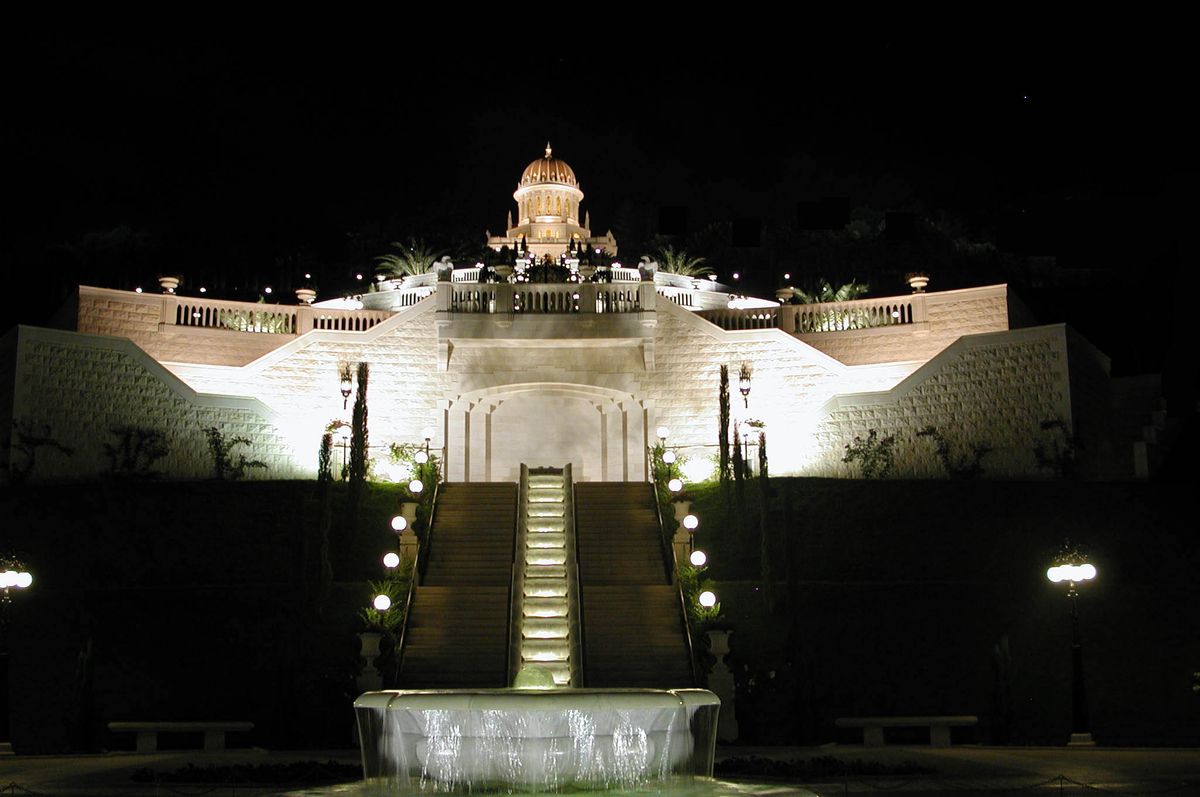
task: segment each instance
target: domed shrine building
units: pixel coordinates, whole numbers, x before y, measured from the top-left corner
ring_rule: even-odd
[[[330,423],[350,419],[341,379],[346,367],[369,362],[370,444],[379,461],[390,443],[428,443],[442,452],[449,481],[516,481],[521,465],[561,468],[570,462],[575,481],[644,481],[659,427],[670,428],[669,444],[689,461],[689,479],[709,476],[718,438],[719,367],[729,368],[734,431],[752,450],[760,430],[768,436],[772,474],[856,476],[858,465],[842,462],[848,444],[871,433],[896,438],[894,477],[944,477],[933,440],[916,433],[932,425],[955,450],[986,444],[985,478],[1050,476],[1034,451],[1053,434],[1080,440],[1080,468],[1088,478],[1120,478],[1146,474],[1147,444],[1116,430],[1107,358],[1064,325],[1034,326],[1004,284],[941,292],[917,292],[834,304],[798,305],[736,295],[723,284],[658,271],[654,263],[621,264],[613,234],[594,235],[578,177],[548,146],[520,175],[504,235],[487,236],[500,265],[433,263],[425,274],[380,282],[378,290],[345,300],[266,305],[176,294],[168,281],[159,295],[83,286],[51,328],[21,326],[7,332],[0,344],[0,421],[15,432],[0,450],[0,473],[26,466],[21,440],[38,435],[71,442],[73,457],[40,452],[32,480],[89,479],[110,470],[104,448],[119,427],[151,428],[164,435],[169,453],[156,466],[173,478],[206,477],[212,468],[204,428],[252,440],[247,454],[270,465],[249,475],[259,478],[310,478],[316,475],[319,440]]]

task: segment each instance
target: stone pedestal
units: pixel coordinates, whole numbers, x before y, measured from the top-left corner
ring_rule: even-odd
[[[710,642],[710,650],[716,658],[716,662],[708,676],[707,683],[708,689],[717,695],[721,701],[721,706],[716,734],[718,742],[734,742],[738,736],[738,728],[735,710],[735,684],[733,674],[724,660],[729,651],[728,640],[730,632],[725,630],[708,630],[707,635]]]
[[[376,632],[362,632],[358,634],[361,645],[360,653],[366,663],[361,673],[356,680],[356,685],[360,692],[376,691],[382,688],[382,675],[375,664],[380,654],[380,641],[383,634]]]

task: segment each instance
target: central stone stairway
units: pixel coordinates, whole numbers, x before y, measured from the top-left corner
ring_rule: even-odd
[[[519,522],[516,583],[515,587],[517,626],[512,633],[516,660],[515,672],[532,665],[548,671],[558,686],[578,686],[572,654],[578,638],[575,587],[574,547],[570,493],[570,466],[564,469],[529,469],[523,465],[521,486],[522,514]]]
[[[574,488],[585,670],[585,687],[627,687],[676,688],[694,686],[690,649],[680,596],[662,540],[652,484],[637,482],[579,482]]]
[[[423,555],[424,573],[415,589],[404,634],[400,683],[405,688],[508,687],[508,625],[517,503],[517,485],[512,483],[446,483],[440,484],[431,532],[426,536],[428,549]]]

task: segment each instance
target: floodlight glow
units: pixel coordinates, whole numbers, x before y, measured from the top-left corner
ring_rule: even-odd
[[[31,585],[33,579],[31,574],[27,572],[19,572],[16,577],[15,582],[15,586],[22,589],[27,588]]]
[[[667,486],[669,491],[673,493],[681,491],[683,487],[683,481],[676,477],[669,480]]]
[[[264,288],[264,292],[267,294],[271,294],[273,289],[269,286],[268,286]]]
[[[417,479],[414,479],[409,482],[408,489],[414,494],[418,494],[423,490],[424,486],[421,480]]]
[[[390,608],[392,603],[390,598],[384,594],[380,594],[373,599],[373,607],[379,611],[386,611]]]
[[[434,431],[431,427],[426,427],[421,431],[421,436],[426,440],[431,440],[434,435]]]
[[[391,526],[395,531],[400,532],[407,528],[408,524],[407,520],[401,515],[397,515],[392,518],[391,522]]]
[[[423,450],[419,450],[414,456],[414,461],[419,464],[424,464],[428,462],[430,456]]]
[[[701,606],[705,608],[712,608],[717,603],[717,596],[712,592],[707,590],[700,593],[698,597],[698,601]]]
[[[691,564],[696,567],[701,567],[705,565],[707,561],[707,557],[704,551],[697,549],[692,552],[689,558]]]
[[[351,437],[351,428],[347,425],[344,424],[339,427],[338,434],[340,439],[343,443],[349,441]]]
[[[8,570],[0,573],[0,589],[15,586],[17,574],[14,570]]]
[[[675,463],[677,459],[677,454],[673,451],[667,451],[663,453],[662,458],[663,462],[667,464],[671,464]]]
[[[712,462],[706,459],[697,459],[693,458],[681,467],[684,476],[689,482],[696,483],[706,481],[712,474],[713,467]]]
[[[1088,562],[1080,565],[1068,564],[1053,566],[1047,570],[1046,575],[1051,582],[1058,583],[1063,581],[1078,582],[1090,580],[1096,577],[1097,571],[1095,567]]]
[[[657,435],[660,440],[665,440],[669,435],[669,428],[666,426],[659,426],[656,431]]]
[[[693,514],[688,514],[683,518],[682,525],[690,531],[694,531],[699,525],[699,518]]]
[[[383,564],[389,568],[394,568],[399,565],[400,561],[399,555],[393,552],[387,552],[383,558]]]

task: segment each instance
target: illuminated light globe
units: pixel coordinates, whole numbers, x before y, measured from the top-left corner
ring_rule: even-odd
[[[697,549],[690,554],[689,561],[695,567],[703,567],[707,562],[707,557],[704,551]]]
[[[669,435],[669,428],[665,426],[659,426],[657,429],[657,435],[660,440],[665,440]]]
[[[699,525],[699,518],[693,514],[688,514],[683,518],[682,523],[683,526],[690,531],[694,531]]]
[[[415,462],[419,464],[423,464],[427,463],[429,459],[429,455],[424,451],[422,450],[417,452],[414,457]]]
[[[387,552],[383,558],[383,564],[389,568],[394,568],[398,566],[400,562],[400,557],[394,552]]]
[[[713,466],[711,462],[698,459],[692,459],[682,466],[683,475],[689,482],[696,483],[707,481],[712,477],[713,471]]]
[[[717,602],[716,594],[707,590],[700,593],[698,597],[698,601],[701,606],[705,608],[711,608],[715,606]]]
[[[1094,579],[1097,574],[1096,568],[1088,562],[1083,564],[1065,564],[1050,567],[1046,573],[1048,580],[1055,583],[1059,583],[1063,581],[1080,582]]]
[[[667,464],[674,464],[677,460],[677,454],[673,451],[665,451],[662,456],[662,461]]]
[[[434,435],[434,431],[431,427],[427,427],[422,430],[421,435],[423,439],[427,440],[431,440]]]
[[[391,600],[386,594],[380,594],[373,599],[373,607],[379,611],[386,611],[391,608],[392,602]]]
[[[414,494],[418,494],[423,490],[424,486],[421,480],[417,479],[412,479],[408,485],[408,489]]]
[[[31,574],[27,572],[18,572],[15,581],[15,586],[22,589],[27,588],[32,585],[33,578]]]
[[[669,491],[674,493],[682,490],[683,486],[683,481],[676,477],[669,480],[667,486]]]
[[[391,526],[395,531],[400,532],[406,529],[408,525],[407,519],[400,515],[392,517]]]

